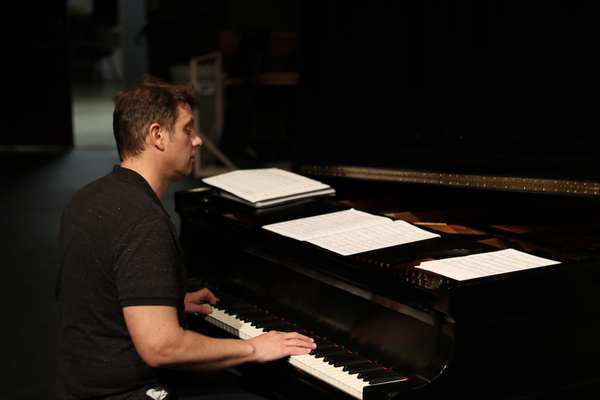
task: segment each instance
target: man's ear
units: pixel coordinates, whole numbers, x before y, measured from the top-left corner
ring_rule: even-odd
[[[159,123],[155,123],[150,126],[147,138],[149,140],[150,144],[159,150],[164,150],[164,143],[166,139],[167,132]]]

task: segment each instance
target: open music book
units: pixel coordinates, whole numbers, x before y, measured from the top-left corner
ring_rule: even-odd
[[[261,169],[254,169],[238,170],[203,179],[204,182],[214,187],[221,189],[220,195],[258,208],[271,206],[306,198],[335,194],[335,190],[330,186],[320,182],[294,173],[276,168],[263,168]]]

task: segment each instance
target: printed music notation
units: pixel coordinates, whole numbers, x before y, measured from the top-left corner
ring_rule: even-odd
[[[439,237],[440,235],[421,229],[403,220],[392,220],[388,218],[351,209],[343,211],[288,221],[264,226],[263,228],[279,234],[299,240],[308,242],[342,255],[350,255],[392,246]]]
[[[560,264],[560,261],[551,260],[540,257],[509,248],[507,249],[484,253],[432,261],[423,262],[416,268],[432,272],[450,278],[457,280],[465,280],[511,272],[552,265]]]
[[[222,190],[221,195],[230,199],[238,201],[258,208],[271,206],[305,198],[334,194],[335,190],[328,185],[318,181],[287,171],[276,168],[259,168],[234,171],[203,179],[203,182]]]

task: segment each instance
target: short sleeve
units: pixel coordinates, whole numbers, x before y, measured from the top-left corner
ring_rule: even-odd
[[[144,219],[130,226],[117,243],[113,261],[115,282],[121,307],[137,305],[165,305],[177,307],[181,303],[179,285],[183,264],[183,253],[173,225],[169,220],[162,216],[156,215]]]

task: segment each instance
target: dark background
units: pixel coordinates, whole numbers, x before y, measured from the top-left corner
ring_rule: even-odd
[[[598,114],[599,66],[598,48],[600,5],[594,1],[475,1],[403,2],[393,1],[357,2],[355,6],[333,1],[208,1],[147,1],[147,24],[138,37],[148,42],[148,72],[169,81],[169,66],[188,62],[191,57],[221,49],[225,53],[225,72],[242,80],[226,87],[227,106],[222,148],[242,166],[258,164],[266,159],[292,159],[297,163],[313,161],[385,166],[397,166],[399,156],[408,160],[404,168],[500,173],[550,175],[554,173],[568,178],[583,172],[585,179],[597,179],[589,170],[597,164],[574,165],[597,159],[600,124]],[[2,6],[9,17],[2,27],[3,85],[10,100],[1,109],[5,128],[0,137],[0,145],[73,146],[70,108],[69,77],[77,73],[71,68],[65,0],[13,3]],[[259,72],[300,72],[300,85],[269,87],[255,84]],[[99,1],[97,23],[110,23],[111,1]],[[297,34],[292,40],[281,40],[280,32]],[[471,162],[456,165],[457,157]],[[505,156],[510,161],[497,166]]]
[[[227,106],[222,147],[240,166],[259,166],[268,161],[291,160],[296,164],[312,161],[429,170],[565,177],[598,181],[599,102],[598,49],[600,7],[596,1],[359,1],[288,1],[148,0],[147,27],[140,35],[147,42],[149,72],[168,80],[168,67],[221,48],[226,56],[225,71],[238,81],[226,88]],[[86,78],[86,72],[74,67],[73,26],[64,0],[2,2],[0,32],[2,92],[0,144],[1,188],[0,270],[3,281],[0,332],[0,399],[53,399],[56,317],[53,289],[56,270],[58,221],[67,201],[82,185],[105,174],[117,160],[114,152],[81,152],[74,149],[70,85],[73,78]],[[270,72],[299,72],[299,84],[273,87],[256,84],[258,74]],[[113,24],[110,2],[97,2],[104,5],[96,23]],[[192,187],[198,182],[187,180],[179,188]],[[172,211],[172,193],[163,200]]]
[[[586,161],[597,160],[600,141],[599,100],[600,79],[598,51],[600,4],[592,1],[469,1],[409,2],[380,1],[371,3],[362,2],[356,7],[342,7],[336,2],[325,2],[317,9],[301,8],[301,134],[297,139],[299,161],[313,159],[317,162],[400,167],[407,169],[556,177],[598,179],[598,164]]]

